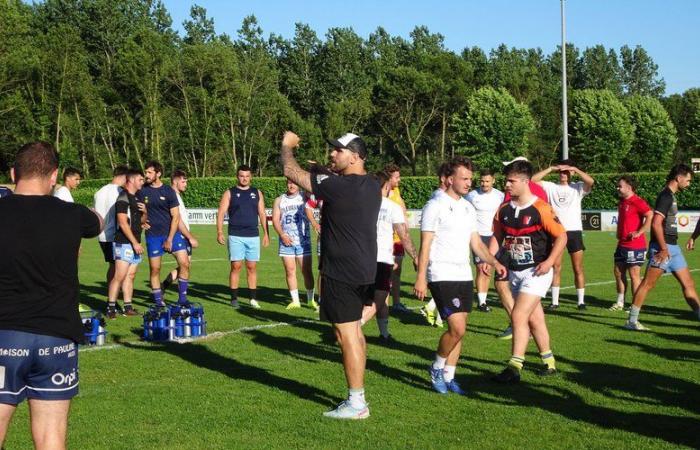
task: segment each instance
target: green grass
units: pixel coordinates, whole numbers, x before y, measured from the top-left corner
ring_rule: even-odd
[[[425,325],[418,313],[392,317],[391,332],[401,344],[389,350],[378,345],[376,324],[365,325],[368,344],[366,388],[372,416],[368,420],[349,423],[325,419],[320,415],[346,394],[338,348],[322,342],[320,335],[329,329],[310,309],[285,311],[288,296],[281,263],[276,255],[276,240],[265,250],[259,268],[259,297],[264,309],[233,311],[228,305],[226,248],[216,245],[214,227],[201,226],[194,229],[203,245],[194,254],[190,299],[204,303],[211,339],[186,344],[152,344],[139,341],[142,319],[121,317],[108,323],[108,347],[80,352],[80,394],[73,403],[69,431],[69,446],[76,449],[205,448],[570,448],[651,448],[700,447],[699,325],[687,308],[675,279],[665,276],[648,299],[641,320],[653,330],[647,333],[634,333],[621,329],[626,314],[606,311],[615,297],[611,265],[615,239],[608,233],[586,233],[586,269],[589,310],[580,312],[575,308],[575,289],[563,289],[561,309],[546,316],[561,375],[540,380],[531,369],[539,362],[535,346],[531,344],[521,385],[501,387],[489,381],[490,375],[500,370],[510,355],[510,343],[493,338],[506,324],[505,312],[496,306],[491,314],[473,312],[456,376],[469,391],[468,397],[440,396],[431,391],[425,370],[434,353],[440,331]],[[99,309],[104,308],[104,265],[96,242],[84,242],[81,262],[82,302]],[[27,406],[19,406],[5,445],[9,449],[30,447]],[[136,303],[142,311],[148,303],[147,266],[143,264],[136,281]],[[410,294],[414,273],[406,262],[402,289],[408,306],[420,305]],[[688,253],[690,267],[700,267],[698,253]],[[573,280],[567,267],[562,286],[571,286]]]

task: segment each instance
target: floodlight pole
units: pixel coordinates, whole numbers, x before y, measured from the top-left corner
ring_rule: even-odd
[[[561,0],[561,30],[562,42],[561,46],[562,50],[562,159],[568,159],[568,123],[567,100],[567,80],[566,57],[566,38],[565,15],[565,0]]]

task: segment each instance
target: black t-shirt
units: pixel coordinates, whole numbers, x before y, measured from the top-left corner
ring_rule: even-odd
[[[312,169],[311,178],[313,192],[317,199],[323,200],[321,215],[321,253],[320,268],[324,276],[347,283],[360,285],[374,283],[376,270],[377,242],[376,227],[381,201],[381,189],[377,179],[368,175],[352,175],[344,176],[328,175]]]
[[[118,214],[127,214],[129,224],[132,232],[138,242],[141,242],[141,236],[142,226],[141,222],[142,216],[141,212],[138,208],[138,202],[135,196],[129,193],[125,190],[122,190],[119,195],[115,204],[115,219],[116,229],[114,242],[122,244],[131,243],[119,226]]]
[[[664,232],[664,238],[667,244],[672,245],[677,245],[678,234],[676,217],[678,212],[677,202],[674,194],[667,186],[658,196],[655,204],[654,211],[662,214],[664,218],[662,223]],[[657,240],[654,233],[651,233],[651,242],[657,242]]]
[[[78,309],[79,288],[78,273],[78,255],[81,239],[95,237],[100,233],[99,218],[83,205],[65,202],[53,196],[28,196],[16,194],[0,199],[0,271],[0,329],[23,331],[38,334],[67,338],[77,342],[83,342],[83,329]]]

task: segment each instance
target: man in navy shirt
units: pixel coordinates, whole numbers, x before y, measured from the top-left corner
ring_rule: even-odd
[[[179,294],[178,303],[187,305],[187,292],[189,277],[189,262],[187,248],[187,242],[183,235],[178,231],[179,218],[179,204],[176,193],[172,188],[161,181],[163,166],[157,161],[151,161],[146,164],[145,177],[146,184],[137,194],[137,199],[141,202],[145,203],[148,214],[148,227],[146,231],[146,243],[150,269],[150,281],[154,303],[158,306],[164,306],[163,296],[160,279],[161,259],[164,252],[171,253],[176,259],[178,266],[178,290]]]
[[[246,165],[240,165],[237,170],[237,185],[224,192],[220,201],[217,218],[217,240],[222,246],[228,243],[229,255],[231,264],[229,281],[231,301],[231,306],[235,308],[239,307],[237,298],[240,273],[244,259],[246,264],[250,303],[253,308],[261,308],[256,299],[257,288],[257,278],[256,267],[260,257],[260,246],[258,220],[263,227],[263,246],[267,247],[269,243],[269,233],[264,201],[263,193],[256,188],[251,186],[252,175],[251,168]],[[224,214],[228,214],[228,240],[224,239],[223,228]]]

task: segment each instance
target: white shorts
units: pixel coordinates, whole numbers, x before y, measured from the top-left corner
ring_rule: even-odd
[[[547,291],[551,285],[553,278],[553,269],[550,269],[545,275],[535,276],[535,267],[519,271],[509,270],[509,280],[513,297],[515,298],[520,293],[524,293],[537,296],[541,298],[546,296]]]

